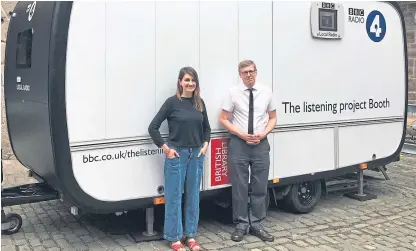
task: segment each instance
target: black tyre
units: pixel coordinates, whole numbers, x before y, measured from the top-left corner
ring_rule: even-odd
[[[18,232],[20,229],[22,225],[22,217],[18,214],[15,213],[6,214],[4,220],[2,220],[2,223],[7,223],[11,224],[11,225],[9,229],[2,230],[2,234],[10,235]]]
[[[285,209],[290,211],[294,213],[307,213],[311,212],[319,200],[321,196],[322,191],[320,179],[315,181],[307,181],[295,184],[292,185],[288,194],[284,197],[283,201],[284,203]]]

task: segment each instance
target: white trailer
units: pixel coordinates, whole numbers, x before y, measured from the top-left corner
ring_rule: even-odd
[[[242,2],[149,2],[18,2],[11,19],[6,46],[5,91],[8,128],[13,150],[20,162],[59,193],[60,197],[73,208],[94,213],[111,213],[151,207],[163,202],[163,164],[165,156],[152,142],[147,131],[149,123],[166,98],[174,93],[179,69],[184,66],[193,66],[200,75],[201,94],[206,103],[213,136],[205,162],[201,195],[216,195],[230,188],[227,156],[227,134],[219,122],[221,103],[230,86],[238,84],[237,63],[244,59],[254,60],[258,68],[258,80],[272,89],[277,103],[277,126],[268,137],[271,145],[269,183],[272,198],[281,199],[295,212],[309,212],[318,201],[327,179],[371,167],[384,165],[397,160],[404,141],[407,104],[407,50],[403,15],[396,3],[378,2]],[[160,130],[165,137],[168,132],[166,122]]]

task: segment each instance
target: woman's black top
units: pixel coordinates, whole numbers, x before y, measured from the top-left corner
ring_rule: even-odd
[[[210,138],[211,130],[204,101],[202,99],[203,111],[201,112],[196,109],[193,104],[193,98],[183,98],[180,101],[175,95],[167,99],[162,106],[150,124],[148,130],[151,137],[156,146],[161,147],[165,142],[161,136],[159,129],[164,120],[168,120],[169,135],[168,142],[173,145],[179,147],[199,147],[205,142],[209,142]]]

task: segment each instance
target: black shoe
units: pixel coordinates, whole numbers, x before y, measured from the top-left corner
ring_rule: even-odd
[[[242,241],[244,236],[246,232],[244,229],[239,228],[235,228],[234,232],[231,235],[231,239],[236,242],[238,242]]]
[[[266,230],[262,229],[250,228],[249,234],[250,233],[252,235],[257,237],[264,241],[273,242],[274,240],[274,236],[270,235]]]

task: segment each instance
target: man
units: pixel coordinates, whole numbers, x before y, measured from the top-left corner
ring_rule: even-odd
[[[237,225],[231,237],[233,241],[241,241],[248,230],[250,234],[254,235],[264,241],[274,241],[274,237],[269,234],[262,226],[261,223],[266,216],[266,203],[267,189],[270,161],[270,145],[266,136],[272,131],[276,124],[276,107],[271,88],[256,82],[257,70],[255,63],[250,60],[245,60],[240,62],[238,68],[240,77],[243,82],[232,88],[222,104],[222,109],[220,117],[220,122],[231,134],[230,140],[228,148],[229,154],[229,162],[232,191],[233,220]],[[250,181],[251,185],[251,205],[248,209],[248,199],[249,165],[251,169]],[[232,114],[232,121],[229,120]]]

